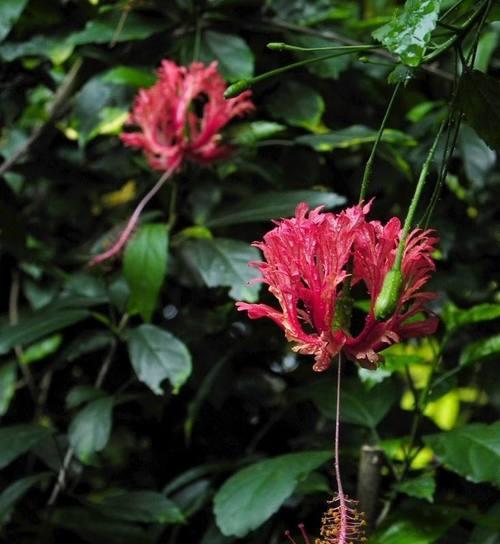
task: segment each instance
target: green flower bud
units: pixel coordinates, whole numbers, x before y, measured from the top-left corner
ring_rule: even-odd
[[[252,83],[251,80],[243,79],[234,83],[227,88],[224,93],[224,98],[228,99],[233,98],[239,95],[246,90],[250,88]]]
[[[376,300],[374,310],[376,320],[385,320],[395,312],[401,291],[403,280],[402,272],[398,269],[392,269],[387,274],[383,282],[382,288]]]

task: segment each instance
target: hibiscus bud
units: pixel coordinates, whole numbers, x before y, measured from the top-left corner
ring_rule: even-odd
[[[376,300],[374,310],[376,320],[382,320],[386,319],[395,312],[401,291],[403,278],[400,269],[392,269],[385,276],[381,290]]]
[[[227,88],[224,93],[224,98],[228,99],[236,97],[242,93],[250,88],[252,83],[251,80],[243,79],[236,82],[228,87]]]

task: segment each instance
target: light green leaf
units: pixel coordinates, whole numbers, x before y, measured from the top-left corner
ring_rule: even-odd
[[[17,375],[17,367],[16,362],[12,361],[3,364],[0,368],[0,416],[3,416],[7,411],[15,392]]]
[[[402,62],[413,67],[418,66],[421,62],[432,33],[436,26],[440,8],[441,0],[407,0],[402,10],[394,16],[390,22],[373,32],[373,37],[384,44],[390,52],[400,57]]]
[[[56,65],[63,63],[70,57],[73,51],[73,45],[67,42],[64,36],[55,37],[51,36],[35,35],[30,40],[23,42],[6,42],[0,46],[0,56],[4,61],[9,62],[24,57],[45,57],[49,59]]]
[[[424,436],[424,442],[433,449],[438,460],[447,468],[476,483],[483,482],[490,482],[500,486],[500,472],[498,468],[500,464],[500,421],[488,425],[479,423],[470,424],[445,433]]]
[[[3,490],[0,495],[0,527],[8,522],[12,511],[18,501],[28,492],[31,487],[45,479],[50,473],[42,473],[23,478],[18,480]]]
[[[153,325],[144,324],[131,331],[128,342],[129,353],[132,364],[139,380],[147,385],[157,396],[162,394],[161,382],[165,379],[169,380],[176,393],[185,382],[191,373],[191,356],[185,344],[169,333]]]
[[[451,305],[447,305],[442,313],[442,317],[448,329],[453,331],[458,328],[467,325],[500,318],[500,304],[484,303],[485,304],[480,304],[467,309],[461,309]]]
[[[0,428],[0,469],[2,469],[39,442],[46,438],[50,435],[50,429],[36,425],[26,424],[21,424],[12,426]]]
[[[7,36],[11,29],[18,20],[26,5],[29,0],[0,0],[0,42]]]
[[[96,509],[105,516],[126,521],[131,521],[147,523],[172,524],[185,522],[185,518],[177,505],[163,495],[153,491],[146,490],[142,491],[127,491],[114,495],[108,496],[94,506]]]
[[[260,287],[257,283],[249,286],[247,282],[259,276],[254,267],[249,267],[248,263],[259,259],[259,251],[248,244],[236,240],[217,238],[212,239],[206,239],[188,240],[183,244],[181,249],[183,258],[192,271],[200,276],[207,287],[230,287],[229,294],[234,300],[244,300],[252,302],[257,300]]]
[[[208,227],[217,227],[244,223],[264,221],[278,218],[289,217],[293,215],[298,204],[304,201],[312,208],[323,205],[326,209],[330,209],[345,204],[346,198],[335,193],[315,191],[284,191],[282,192],[264,192],[247,198],[236,206],[228,207],[222,210],[218,210],[206,223]]]
[[[370,144],[374,142],[377,136],[377,131],[362,125],[353,125],[353,126],[333,132],[322,134],[300,136],[296,138],[297,143],[307,145],[320,152],[330,152],[335,149],[341,148],[344,149],[366,144]],[[391,129],[385,129],[382,136],[382,142],[403,146],[415,146],[417,142],[410,136],[400,131]]]
[[[488,338],[482,339],[467,345],[461,354],[459,362],[460,366],[466,366],[497,355],[500,354],[500,334]]]
[[[309,473],[316,469],[332,457],[329,451],[312,451],[284,455],[256,463],[241,470],[228,479],[219,490],[214,499],[214,511],[218,527],[224,535],[242,537],[261,525],[274,514],[294,491],[300,481],[305,479]]]
[[[364,384],[357,380],[344,381],[341,394],[341,420],[345,422],[374,428],[381,422],[397,399],[398,393],[397,386],[388,379],[368,389]],[[335,419],[336,413],[336,394],[335,383],[322,381],[315,384],[308,389],[307,393],[325,416]]]
[[[220,73],[228,80],[231,81],[252,77],[254,70],[254,56],[252,51],[243,39],[238,36],[230,34],[224,34],[214,31],[206,31],[202,34],[200,58],[207,63],[217,59]]]
[[[140,312],[144,320],[149,321],[157,305],[159,296],[167,271],[168,247],[168,232],[166,224],[148,224],[142,226],[128,243],[124,254],[123,265],[124,274],[130,289],[129,312]]]
[[[304,84],[293,81],[286,81],[279,86],[278,90],[269,96],[267,100],[267,107],[270,113],[275,117],[286,121],[289,125],[296,126],[312,130],[316,128],[320,125],[325,106],[323,99],[319,93]]]
[[[233,145],[253,146],[258,142],[269,138],[286,130],[285,126],[274,122],[266,121],[254,121],[235,124],[230,126],[226,133],[228,139]]]
[[[153,71],[129,66],[121,65],[113,68],[101,76],[103,81],[119,85],[127,85],[136,88],[146,88],[151,86],[156,82],[156,77]]]
[[[92,401],[76,414],[70,425],[68,433],[69,441],[79,459],[84,463],[88,462],[91,456],[95,453],[103,450],[108,442],[112,426],[113,397],[105,396]]]
[[[395,488],[400,492],[412,497],[424,499],[432,503],[436,485],[434,474],[427,472],[415,478],[408,479],[396,485]]]
[[[19,361],[23,364],[29,364],[43,359],[58,350],[62,342],[63,338],[61,334],[54,334],[44,339],[29,346],[22,354]]]

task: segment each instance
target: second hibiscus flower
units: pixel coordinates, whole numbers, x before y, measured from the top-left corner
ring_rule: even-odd
[[[263,241],[253,244],[263,252],[265,261],[250,263],[259,269],[270,293],[278,300],[280,310],[264,304],[237,303],[238,309],[247,311],[250,318],[268,317],[276,322],[284,331],[286,338],[294,344],[293,349],[298,353],[315,356],[314,371],[324,371],[330,366],[332,358],[341,351],[350,359],[367,368],[374,368],[382,359],[378,352],[392,344],[409,337],[432,334],[437,329],[438,319],[432,316],[415,321],[416,313],[425,312],[424,304],[437,295],[421,290],[435,268],[431,255],[437,242],[431,231],[413,230],[407,239],[402,264],[403,284],[394,313],[386,319],[377,321],[374,315],[374,307],[385,277],[393,265],[401,234],[400,220],[393,218],[385,226],[377,221],[367,221],[365,217],[370,208],[370,204],[351,207],[337,214],[324,212],[319,208],[309,211],[307,205],[303,203],[297,207],[295,217],[278,221],[276,227],[265,235]],[[350,334],[349,301],[342,289],[347,279],[352,287],[363,283],[370,298],[370,309],[366,317],[362,331],[356,335]]]

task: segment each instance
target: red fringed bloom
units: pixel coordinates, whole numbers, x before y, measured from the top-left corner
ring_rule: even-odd
[[[180,167],[186,159],[205,164],[228,155],[230,147],[220,143],[220,130],[233,118],[253,110],[254,106],[250,99],[251,91],[246,91],[237,97],[227,100],[222,96],[227,86],[217,70],[217,62],[212,62],[208,67],[199,62],[194,62],[188,67],[179,66],[168,60],[163,60],[158,71],[158,82],[150,88],[140,90],[128,123],[137,126],[139,131],[123,133],[120,138],[126,145],[143,150],[151,167],[158,170],[174,170]]]
[[[413,230],[408,237],[402,263],[403,285],[395,311],[387,320],[377,321],[374,316],[374,306],[385,276],[393,265],[401,233],[399,219],[393,218],[384,227],[379,221],[367,221],[364,216],[369,212],[370,204],[351,207],[337,214],[321,212],[321,207],[308,212],[308,206],[303,203],[298,205],[295,217],[276,222],[276,227],[265,235],[263,241],[254,243],[263,253],[265,261],[249,263],[259,269],[270,293],[278,300],[280,310],[261,304],[237,303],[238,309],[247,311],[250,318],[268,317],[277,323],[284,331],[286,338],[293,343],[294,352],[315,356],[314,371],[324,371],[330,366],[332,358],[341,351],[350,359],[367,368],[374,368],[382,359],[378,352],[393,343],[409,337],[432,334],[437,326],[437,318],[431,316],[421,320],[410,320],[424,309],[424,303],[434,298],[436,294],[419,291],[435,268],[431,256],[437,241],[430,231]],[[366,317],[363,330],[356,336],[351,335],[349,329],[349,299],[342,294],[343,283],[350,274],[352,287],[363,281],[370,296],[370,309]]]

